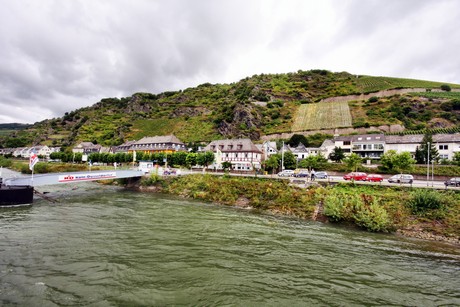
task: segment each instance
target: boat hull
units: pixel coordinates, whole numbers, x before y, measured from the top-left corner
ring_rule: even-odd
[[[29,204],[33,204],[33,198],[34,188],[31,186],[9,186],[1,185],[0,190],[0,206],[11,206]]]

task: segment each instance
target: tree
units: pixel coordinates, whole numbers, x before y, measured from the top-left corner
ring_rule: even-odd
[[[427,164],[428,152],[428,148],[430,149],[429,150],[430,162],[434,161],[438,162],[439,160],[439,154],[434,143],[433,142],[432,136],[430,133],[426,133],[423,138],[421,145],[416,149],[415,155],[416,163],[419,164]],[[428,147],[428,142],[430,144]]]
[[[347,157],[343,160],[345,163],[348,169],[349,169],[352,171],[356,171],[358,167],[362,162],[362,158],[357,154],[356,153],[352,153],[351,155]]]
[[[232,169],[232,165],[231,162],[225,161],[223,163],[222,161],[222,166],[224,170],[230,170]]]
[[[317,169],[321,168],[327,163],[327,159],[326,159],[320,154],[316,154],[318,155],[310,155],[301,161],[300,160],[299,166],[302,168]]]
[[[455,152],[452,160],[455,165],[460,166],[460,152]]]
[[[397,154],[395,158],[394,165],[394,169],[400,173],[402,173],[405,171],[410,171],[415,161],[416,160],[412,159],[411,154],[408,152],[402,152],[398,154]]]
[[[271,155],[265,162],[265,166],[267,170],[272,170],[272,172],[273,174],[275,170],[278,169],[279,165],[279,160],[278,155]]]
[[[345,155],[343,149],[340,147],[338,147],[336,146],[329,156],[329,159],[337,163],[342,161],[345,157]]]
[[[308,146],[308,142],[307,138],[303,135],[295,134],[293,134],[287,143],[288,145],[292,147],[297,147],[301,142],[304,146]]]
[[[215,157],[213,152],[209,151],[208,152],[202,153],[198,153],[196,161],[197,163],[198,164],[203,166],[206,167],[214,161]]]
[[[291,152],[289,151],[284,153],[284,168],[287,169],[295,169],[296,167],[296,158],[294,154]]]
[[[197,163],[197,153],[192,152],[188,154],[186,158],[186,163],[187,167],[191,167],[196,165]]]
[[[394,171],[400,173],[410,170],[416,161],[412,158],[409,152],[404,152],[398,153],[394,150],[388,150],[385,154],[381,156],[380,163],[381,161],[381,167],[385,170],[390,171]]]

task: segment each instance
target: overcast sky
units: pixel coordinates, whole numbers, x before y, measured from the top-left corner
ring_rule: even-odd
[[[183,89],[205,83],[230,83],[255,74],[295,72],[299,70],[326,69],[335,72],[345,71],[356,74],[413,78],[445,82],[460,83],[460,0],[215,0],[0,0],[0,123],[20,122],[32,123],[49,118],[61,117],[67,112],[96,103],[106,97],[125,97],[137,92],[159,93],[165,91]]]

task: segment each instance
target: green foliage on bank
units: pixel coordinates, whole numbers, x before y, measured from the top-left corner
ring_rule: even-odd
[[[165,191],[174,194],[229,205],[237,205],[287,214],[305,218],[309,218],[312,214],[318,199],[318,194],[314,192],[310,193],[309,192],[295,187],[289,186],[287,181],[281,180],[254,178],[243,178],[227,176],[222,177],[210,175],[191,175],[172,179]]]
[[[460,193],[448,191],[419,190],[406,187],[389,187],[374,185],[356,185],[348,183],[324,187],[318,185],[307,188],[301,188],[289,185],[288,180],[281,180],[241,177],[205,175],[201,174],[164,179],[147,178],[143,185],[160,185],[164,192],[221,204],[254,208],[260,210],[307,219],[311,218],[317,206],[323,203],[324,209],[324,214],[330,222],[350,224],[371,232],[388,232],[406,228],[418,223],[423,223],[427,230],[443,235],[460,237]]]

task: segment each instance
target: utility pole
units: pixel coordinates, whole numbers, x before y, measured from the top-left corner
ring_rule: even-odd
[[[427,142],[427,188],[429,185],[429,171],[430,155],[430,142]]]
[[[284,140],[282,143],[282,150],[281,148],[282,152],[282,162],[281,169],[283,172],[284,168]]]

